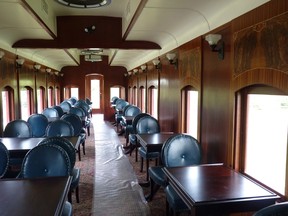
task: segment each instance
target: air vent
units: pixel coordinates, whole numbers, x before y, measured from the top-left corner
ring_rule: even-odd
[[[100,55],[85,55],[85,61],[93,62],[97,62],[102,61],[102,56]]]

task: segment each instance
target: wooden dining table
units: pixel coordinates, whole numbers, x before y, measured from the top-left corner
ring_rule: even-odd
[[[11,154],[16,153],[26,153],[31,149],[38,145],[38,143],[42,141],[48,137],[42,137],[38,138],[34,137],[25,138],[17,137],[1,137],[0,140],[6,147]],[[71,136],[67,137],[63,137],[70,141],[77,151],[80,143],[80,139],[82,139],[78,136]]]
[[[181,167],[164,167],[163,170],[167,177],[169,183],[190,209],[191,211],[191,215],[198,216],[219,215],[241,212],[247,212],[256,211],[267,206],[274,204],[276,200],[280,198],[279,196],[266,188],[240,173],[221,164],[210,164],[206,165]]]
[[[162,146],[166,140],[172,136],[176,135],[175,133],[171,132],[159,132],[161,133],[143,134],[136,134],[137,140],[140,145],[145,148],[147,152],[161,152]]]
[[[29,216],[35,215],[48,216],[58,216],[62,215],[63,209],[70,186],[71,182],[71,176],[67,177],[54,177],[31,179],[4,179],[0,180],[0,189],[1,193],[0,200],[0,216],[10,216],[14,215]]]

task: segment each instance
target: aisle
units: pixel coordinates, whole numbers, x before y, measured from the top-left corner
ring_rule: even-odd
[[[110,124],[103,121],[96,120],[93,115],[93,121],[95,141],[95,179],[93,199],[92,215],[98,216],[113,215],[125,216],[130,215],[136,216],[139,215],[150,215],[150,211],[147,203],[144,197],[142,188],[139,186],[137,178],[132,166],[129,161],[126,155],[123,154],[122,148],[117,134]]]

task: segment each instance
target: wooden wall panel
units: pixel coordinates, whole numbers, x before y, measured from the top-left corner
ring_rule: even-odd
[[[81,58],[81,62],[80,66],[74,66],[64,67],[62,70],[63,74],[64,72],[63,86],[68,85],[74,85],[79,87],[79,99],[85,99],[85,75],[90,74],[102,74],[104,77],[104,95],[103,93],[104,101],[104,119],[110,121],[114,121],[114,110],[110,106],[110,96],[109,98],[110,91],[110,87],[115,86],[125,86],[126,83],[124,74],[127,70],[123,67],[113,67],[108,65],[108,57],[105,57],[102,62],[85,62],[83,58]],[[93,98],[90,99],[93,101]]]

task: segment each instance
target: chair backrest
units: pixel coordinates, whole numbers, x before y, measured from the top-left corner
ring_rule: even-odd
[[[127,110],[126,108],[124,114],[126,116],[135,116],[139,114],[140,112],[141,114],[141,109],[139,107],[132,105],[128,107],[127,106]]]
[[[119,98],[116,102],[116,106],[115,109],[119,111],[123,111],[124,107],[128,105],[129,103],[128,102],[124,100]]]
[[[5,145],[1,142],[0,143],[0,178],[2,178],[5,174],[8,168],[9,164],[9,152]]]
[[[54,105],[56,106],[51,107],[57,110],[59,117],[61,117],[64,113],[63,109],[59,106],[58,105]]]
[[[63,176],[69,176],[71,168],[70,161],[69,157],[65,150],[59,146],[48,144],[39,145],[30,150],[25,156],[22,164],[21,171],[19,176],[25,178],[38,178],[42,177]]]
[[[68,99],[73,106],[77,101],[78,99],[76,97],[72,97]]]
[[[171,137],[167,139],[164,143],[162,147],[161,153],[161,157],[163,165],[167,167],[174,167],[183,166],[196,165],[200,164],[201,160],[201,155],[202,155],[200,147],[200,145],[196,139],[189,135],[183,134],[178,134],[176,135]]]
[[[111,99],[111,104],[116,104],[116,102],[119,98],[117,96],[113,96]]]
[[[41,137],[45,136],[45,132],[47,127],[49,123],[47,117],[43,114],[33,114],[29,116],[27,121],[29,124],[31,128],[32,132],[32,137]]]
[[[86,98],[85,101],[89,106],[93,104],[92,103],[90,99],[88,98]]]
[[[135,134],[136,132],[136,126],[138,122],[138,120],[145,116],[150,116],[150,114],[146,113],[140,113],[134,117],[132,121],[132,132],[130,133]]]
[[[84,112],[83,108],[79,107],[71,107],[70,111],[69,112],[69,113],[79,115],[77,116],[82,117],[86,116],[85,111]]]
[[[42,112],[42,114],[46,116],[48,118],[60,117],[59,116],[58,112],[55,108],[49,107],[47,108],[45,108]]]
[[[32,137],[32,131],[30,125],[25,121],[20,119],[18,120],[14,120],[8,123],[5,128],[3,134],[4,137],[26,137],[24,138]]]
[[[64,114],[61,118],[61,120],[64,120],[70,123],[73,127],[74,131],[74,135],[77,136],[80,134],[83,128],[83,125],[81,120],[79,116],[75,114],[70,113],[68,114]]]
[[[68,113],[71,107],[72,107],[71,103],[67,102],[69,101],[64,101],[62,102],[61,102],[59,106],[61,107],[64,113]]]
[[[46,129],[46,136],[49,137],[55,137],[70,136],[74,136],[74,130],[72,124],[64,120],[59,119],[59,120],[54,121],[48,124],[48,125]]]
[[[279,203],[271,205],[260,210],[253,214],[253,216],[287,216],[288,214],[288,202],[282,202],[284,203]]]
[[[67,139],[63,137],[49,137],[47,138],[46,138],[37,144],[40,145],[45,145],[47,144],[59,146],[64,149],[69,157],[70,162],[71,164],[70,169],[71,167],[70,173],[71,175],[76,161],[76,152],[74,147],[72,143]]]
[[[144,116],[138,120],[136,127],[136,133],[138,134],[142,134],[159,133],[160,131],[160,126],[158,120],[151,116]]]

